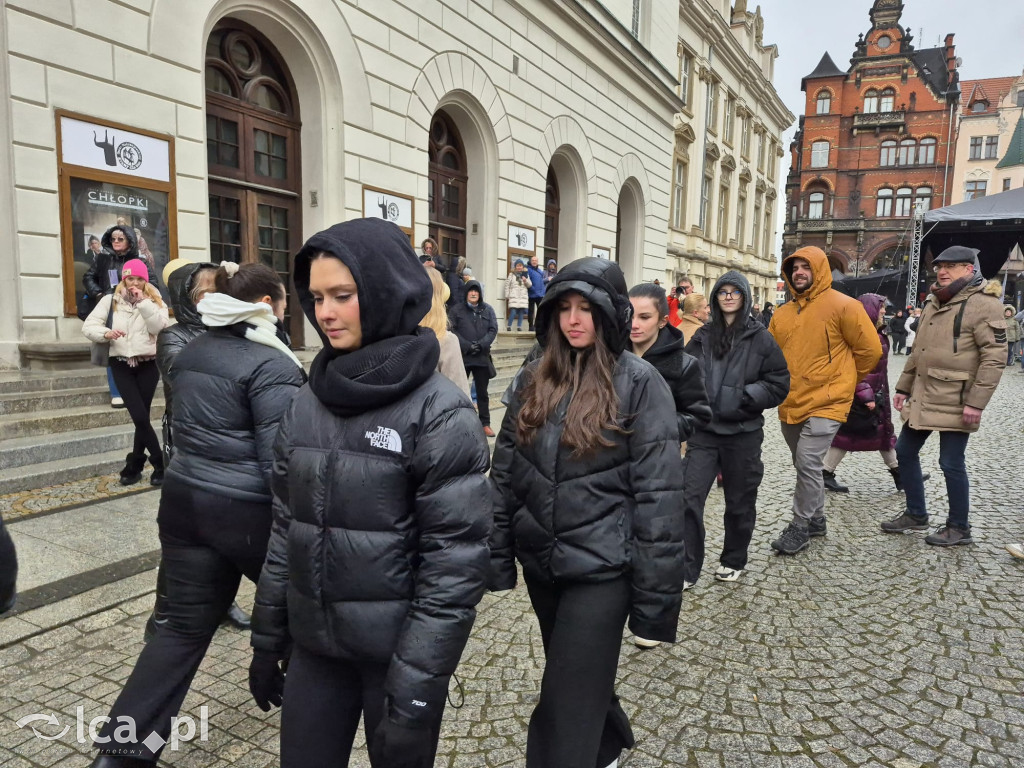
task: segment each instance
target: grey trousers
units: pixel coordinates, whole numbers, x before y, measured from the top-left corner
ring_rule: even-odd
[[[800,527],[806,527],[811,518],[823,517],[825,496],[823,478],[824,458],[840,425],[837,421],[820,417],[812,417],[798,424],[781,423],[782,434],[790,449],[797,476],[793,502],[793,523]]]

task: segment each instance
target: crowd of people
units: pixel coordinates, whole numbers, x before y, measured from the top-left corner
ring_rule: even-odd
[[[697,585],[706,559],[705,504],[717,477],[725,495],[724,536],[713,579],[733,583],[743,577],[756,524],[766,412],[776,408],[796,474],[791,520],[770,547],[792,557],[826,534],[825,491],[845,491],[835,474],[848,451],[878,451],[907,507],[880,530],[900,534],[929,528],[919,451],[935,431],[949,500],[946,522],[923,540],[940,548],[972,543],[965,451],[1007,363],[1010,322],[998,284],[984,279],[974,250],[955,245],[934,258],[937,280],[919,313],[886,321],[884,297],[871,293],[854,300],[833,289],[827,257],[819,248],[802,247],[782,262],[782,274],[792,301],[756,308],[747,278],[732,270],[718,277],[707,300],[685,279],[669,294],[656,282],[629,286],[615,262],[587,256],[563,265],[515,262],[505,282],[505,331],[525,318],[537,341],[511,385],[498,434],[491,430],[488,387],[500,319],[465,263],[447,263],[430,239],[419,258],[402,231],[379,218],[340,223],[310,238],[295,257],[293,281],[303,311],[323,343],[306,376],[284,332],[286,289],[276,273],[261,264],[186,264],[165,277],[178,322],[173,326],[141,260],[124,260],[85,322],[84,332],[95,345],[108,345],[111,371],[136,428],[121,482],[138,482],[147,457],[161,491],[158,520],[162,559],[148,640],[96,740],[95,768],[152,767],[161,752],[149,742],[112,743],[120,722],[130,716],[140,737],[154,732],[165,740],[219,623],[229,614],[242,576],[257,584],[251,627],[250,693],[261,710],[282,706],[280,749],[284,768],[346,765],[362,719],[372,764],[381,768],[427,768],[433,764],[450,680],[468,641],[483,592],[513,589],[521,572],[546,652],[543,678],[526,734],[527,768],[606,768],[635,743],[630,721],[614,690],[624,627],[642,649],[675,642],[683,593]],[[165,382],[168,414],[161,445],[148,417],[159,375]],[[887,361],[891,346],[911,354],[890,398]],[[0,573],[0,613],[13,598],[13,582]],[[14,562],[13,547],[0,524],[0,562]],[[896,437],[893,410],[905,421]]]

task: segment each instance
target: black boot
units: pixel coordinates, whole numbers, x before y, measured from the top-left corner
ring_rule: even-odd
[[[890,468],[889,471],[892,476],[897,492],[903,492],[904,488],[901,480],[901,476],[899,467],[894,468]]]
[[[251,622],[250,616],[243,611],[234,601],[222,620],[222,624],[226,624],[242,630],[250,630]]]
[[[151,486],[158,487],[162,485],[164,480],[164,467],[163,454],[161,453],[155,457],[151,455],[149,458],[150,462],[153,467],[153,470],[150,481]]]
[[[848,487],[842,485],[836,480],[834,472],[822,469],[822,473],[824,481],[824,486],[826,490],[838,493],[848,493]]]
[[[141,480],[146,458],[145,453],[133,453],[135,452],[127,454],[125,467],[120,471],[120,484],[127,486],[136,484]]]

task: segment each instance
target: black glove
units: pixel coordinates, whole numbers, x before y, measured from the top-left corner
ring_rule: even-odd
[[[282,655],[265,650],[255,649],[249,668],[249,689],[257,706],[264,712],[270,711],[271,706],[281,706],[285,676],[281,666]]]
[[[478,342],[472,342],[469,349],[470,350],[470,354],[475,356],[480,354],[482,350],[482,345]]]
[[[393,768],[433,768],[435,745],[432,730],[427,726],[416,724],[403,718],[393,719],[386,714],[376,728],[370,749],[373,764]]]

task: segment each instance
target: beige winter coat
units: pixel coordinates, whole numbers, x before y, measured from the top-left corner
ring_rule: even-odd
[[[468,381],[468,375],[464,365],[458,338],[452,332],[448,332],[439,341],[441,351],[437,368],[438,372],[455,383],[466,396],[470,397],[471,393]]]
[[[1007,357],[1006,326],[1000,299],[1001,287],[997,280],[965,287],[944,306],[930,294],[922,311],[912,352],[896,385],[896,391],[910,396],[902,411],[910,427],[921,430],[975,432],[979,424],[964,425],[962,419],[964,405],[982,410],[986,407],[1000,381]],[[955,326],[959,326],[959,335],[954,339]]]
[[[85,321],[82,332],[90,341],[110,344],[110,358],[155,357],[157,334],[169,324],[168,308],[159,306],[151,299],[144,299],[133,306],[116,293],[103,296]],[[107,319],[111,301],[114,301],[112,329],[124,331],[126,335],[114,340],[107,340],[104,335],[109,329]]]
[[[524,269],[524,271],[517,277],[522,278],[518,280],[515,272],[510,272],[506,280],[505,293],[509,309],[527,309],[529,304],[528,288],[532,285]]]

